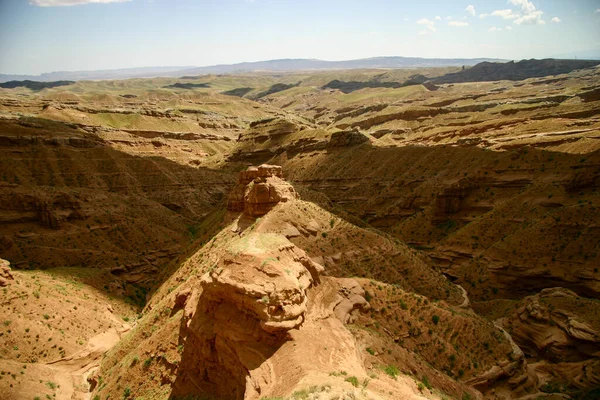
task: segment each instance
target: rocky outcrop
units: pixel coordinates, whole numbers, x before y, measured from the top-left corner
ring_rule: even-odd
[[[365,297],[365,291],[356,280],[352,279],[339,278],[337,281],[340,286],[338,291],[340,300],[334,308],[335,316],[342,322],[346,324],[354,323],[355,322],[359,312],[366,312],[371,308]]]
[[[564,361],[569,362],[582,361],[592,357],[600,357],[600,322],[597,317],[593,315],[594,301],[580,297],[572,291],[562,288],[545,289],[535,295],[526,298],[523,304],[508,321],[507,326],[515,339],[528,355],[547,359],[555,362]]]
[[[286,202],[300,197],[298,195],[292,186],[283,180],[282,168],[278,166],[264,164],[258,167],[250,167],[245,171],[241,171],[237,187],[232,191],[227,206],[228,210],[236,212],[243,212],[249,216],[256,217],[264,215],[280,202]]]
[[[331,136],[329,143],[329,147],[340,147],[353,146],[370,141],[367,136],[356,130],[351,130],[347,131],[334,132]]]
[[[10,264],[9,262],[3,259],[0,259],[0,287],[4,287],[10,285],[14,279],[11,273]]]
[[[176,384],[178,394],[194,393],[199,385],[207,393],[215,394],[219,398],[242,399],[245,393],[259,391],[263,383],[252,378],[251,373],[279,348],[286,339],[288,331],[300,327],[306,319],[309,288],[320,281],[319,274],[324,268],[310,259],[305,252],[290,242],[283,235],[251,233],[231,243],[213,269],[201,279],[202,292],[195,312],[188,323],[188,337],[181,363],[186,372]],[[195,382],[195,377],[202,377],[201,382]]]
[[[573,390],[584,392],[600,387],[600,325],[595,306],[596,300],[586,299],[569,290],[562,288],[548,288],[535,295],[525,298],[522,305],[509,317],[501,321],[527,356],[537,361],[531,366],[541,378],[540,387],[542,391],[552,388],[569,387]]]

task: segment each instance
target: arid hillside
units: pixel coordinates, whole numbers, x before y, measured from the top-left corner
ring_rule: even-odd
[[[543,61],[492,67],[451,68],[236,74],[71,83],[0,89],[0,257],[4,260],[0,274],[4,315],[0,333],[0,389],[11,399],[286,399],[472,399],[597,398],[600,368],[600,67]],[[494,81],[502,67],[513,76]]]

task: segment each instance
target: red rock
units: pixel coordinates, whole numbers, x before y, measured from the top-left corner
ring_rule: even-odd
[[[284,202],[300,198],[294,188],[283,179],[282,167],[278,166],[264,164],[258,167],[249,167],[247,170],[240,173],[239,182],[232,192],[229,199],[227,208],[231,211],[238,212],[243,212],[248,215],[255,217],[261,216],[267,213],[276,205],[280,202]]]

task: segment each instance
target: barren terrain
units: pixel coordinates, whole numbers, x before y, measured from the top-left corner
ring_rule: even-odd
[[[1,267],[0,392],[7,399],[462,399],[597,398],[600,377],[600,66],[566,65],[546,61],[497,67],[354,70],[349,71],[257,73],[67,83],[61,86],[2,88],[0,92],[0,246]]]

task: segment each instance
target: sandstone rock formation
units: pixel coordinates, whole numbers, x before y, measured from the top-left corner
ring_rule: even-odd
[[[261,381],[250,374],[283,343],[289,330],[299,328],[306,319],[309,289],[320,280],[319,274],[324,268],[315,263],[302,251],[282,236],[251,233],[230,244],[214,268],[201,279],[202,292],[194,315],[188,323],[189,334],[182,360],[187,372],[175,385],[182,394],[193,388],[194,375],[204,377],[200,385],[208,392],[227,398],[241,399],[249,389],[248,384],[253,385],[252,391],[261,390]]]
[[[518,308],[514,316],[510,318],[507,325],[513,336],[520,344],[522,348],[532,356],[542,356],[554,361],[580,361],[587,358],[600,355],[600,325],[597,317],[590,318],[585,309],[585,304],[593,301],[582,298],[573,292],[563,288],[551,288],[542,290],[539,294],[525,298],[523,305]],[[578,303],[582,303],[580,307],[571,307]]]
[[[11,283],[14,279],[11,273],[10,264],[9,262],[3,259],[0,259],[0,286],[2,287],[10,285]]]
[[[278,166],[264,164],[257,167],[249,167],[247,170],[240,173],[238,184],[231,194],[227,206],[228,210],[238,212],[243,212],[249,216],[256,217],[262,216],[272,209],[276,204],[299,198],[293,187],[283,180],[282,168]]]
[[[574,386],[581,389],[592,389],[600,385],[600,320],[595,311],[595,300],[586,299],[565,288],[548,288],[535,295],[527,297],[513,315],[503,320],[505,326],[526,354],[540,361],[535,367],[541,371],[546,380]]]

